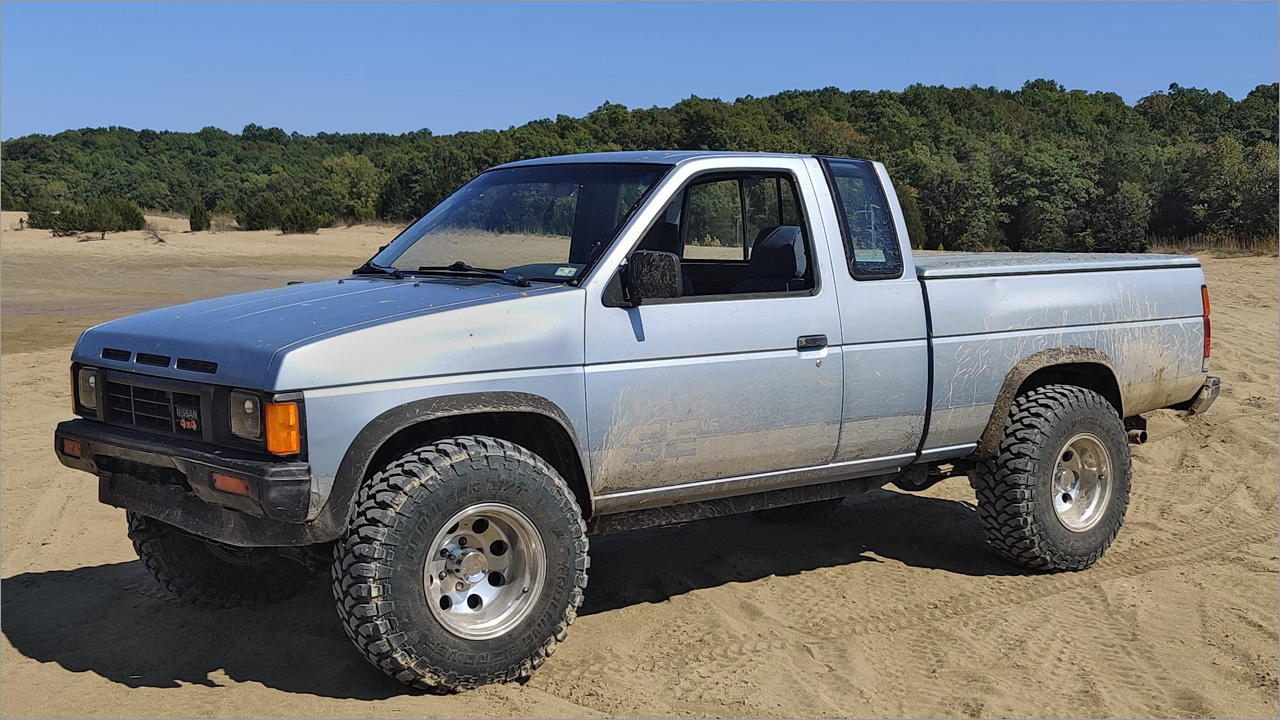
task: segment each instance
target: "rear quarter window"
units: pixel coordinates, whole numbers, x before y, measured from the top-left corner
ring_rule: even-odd
[[[894,222],[882,187],[872,165],[866,161],[825,159],[823,162],[838,214],[850,273],[855,280],[893,279],[902,276],[903,262]]]

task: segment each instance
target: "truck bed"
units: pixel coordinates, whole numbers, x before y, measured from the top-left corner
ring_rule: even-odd
[[[1203,383],[1203,310],[1200,288],[1204,281],[1199,260],[1188,256],[1069,253],[982,253],[916,252],[913,257],[929,310],[929,334],[932,342],[935,383],[926,449],[958,445],[976,438],[987,422],[1005,377],[1014,365],[1037,354],[1083,347],[1116,373],[1125,415],[1133,415],[1189,400]]]
[[[1066,273],[1181,267],[1200,267],[1199,259],[1191,256],[1148,254],[1058,253],[1026,253],[1004,252],[980,253],[925,251],[918,250],[913,252],[918,278],[983,277],[987,276]]]

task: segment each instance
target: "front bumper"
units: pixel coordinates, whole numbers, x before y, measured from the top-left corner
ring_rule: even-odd
[[[1220,379],[1215,376],[1208,376],[1200,389],[1190,403],[1187,409],[1187,414],[1192,415],[1201,414],[1208,411],[1220,393]]]
[[[311,472],[307,462],[269,462],[191,448],[172,440],[83,419],[60,422],[55,432],[55,452],[63,465],[99,476],[99,499],[104,503],[146,515],[210,539],[241,546],[299,545],[331,538],[314,537],[312,523],[307,523],[313,506]],[[215,471],[246,480],[248,495],[239,495],[215,489],[212,476]],[[64,440],[79,442],[79,456],[66,454]]]

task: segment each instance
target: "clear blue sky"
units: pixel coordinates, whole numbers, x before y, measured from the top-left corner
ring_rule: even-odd
[[[437,134],[510,126],[559,114],[580,116],[609,101],[633,107],[667,106],[691,95],[729,99],[793,89],[901,89],[913,83],[1017,89],[1027,78],[1050,77],[1069,88],[1114,91],[1130,102],[1173,83],[1224,91],[1238,100],[1256,85],[1275,82],[1280,74],[1280,3],[1034,3],[594,4],[278,3],[72,3],[7,1],[0,4],[0,138],[107,125],[189,131],[211,125],[238,132],[247,122],[301,132],[403,132],[427,127]]]

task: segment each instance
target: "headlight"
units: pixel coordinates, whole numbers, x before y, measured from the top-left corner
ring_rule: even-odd
[[[256,394],[240,391],[232,391],[229,398],[230,408],[230,430],[236,436],[248,439],[260,439],[262,432],[262,405],[261,400]]]
[[[86,367],[79,370],[77,384],[77,399],[80,407],[89,410],[97,410],[97,369]]]

